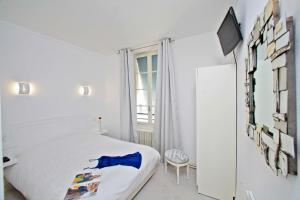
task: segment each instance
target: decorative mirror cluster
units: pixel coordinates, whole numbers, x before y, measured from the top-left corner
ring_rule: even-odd
[[[296,126],[296,90],[294,48],[294,26],[292,17],[280,19],[279,12],[279,0],[269,0],[262,13],[258,17],[250,36],[248,43],[248,57],[246,60],[246,81],[245,85],[246,89],[247,125],[247,132],[249,137],[254,140],[258,148],[265,158],[266,163],[277,175],[280,173],[285,176],[289,174],[297,175],[296,137],[297,133]],[[258,57],[263,58],[263,63],[270,62],[270,72],[265,77],[260,75],[260,79],[266,79],[269,75],[272,91],[263,91],[264,85],[258,94],[256,94],[259,87],[258,83],[256,79],[258,68],[262,68],[267,67],[267,64],[258,64]],[[263,108],[271,105],[269,116],[271,119],[269,124],[257,117],[257,107]],[[256,95],[264,95],[265,92],[272,95],[269,102],[262,101],[256,102]],[[258,48],[263,52],[262,56],[258,54]],[[264,102],[264,104],[260,106],[256,104]],[[264,114],[267,112],[259,112]]]

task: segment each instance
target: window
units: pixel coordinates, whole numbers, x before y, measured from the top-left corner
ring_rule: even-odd
[[[136,83],[137,117],[137,122],[143,124],[153,124],[155,115],[155,96],[156,88],[157,66],[157,51],[145,52],[147,53],[136,54],[136,68],[135,66],[136,72]]]

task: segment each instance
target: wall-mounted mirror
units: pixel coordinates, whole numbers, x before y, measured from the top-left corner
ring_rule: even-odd
[[[292,17],[279,19],[279,0],[269,0],[263,11],[259,16],[249,37],[248,46],[248,57],[246,60],[246,104],[248,113],[247,126],[247,131],[250,138],[254,140],[260,151],[264,156],[267,165],[278,175],[279,173],[285,176],[289,174],[297,175],[297,143],[296,96],[295,63],[294,60],[295,49],[294,51],[294,25]]]
[[[275,112],[274,108],[274,104],[273,81],[273,75],[271,59],[265,59],[266,57],[265,46],[261,44],[257,46],[257,66],[256,70],[254,74],[255,82],[254,91],[255,91],[254,95],[255,107],[255,122],[258,123],[263,124],[270,128],[270,132],[274,132],[274,126],[273,113]]]

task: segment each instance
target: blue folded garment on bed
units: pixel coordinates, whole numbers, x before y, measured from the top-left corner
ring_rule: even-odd
[[[98,160],[98,163],[96,167],[90,168],[88,167],[84,169],[92,169],[99,168],[99,169],[112,166],[120,165],[127,166],[131,166],[136,168],[139,169],[141,165],[142,160],[142,156],[141,153],[137,152],[136,153],[130,154],[123,156],[101,156],[100,158],[96,159],[91,159],[89,162]]]

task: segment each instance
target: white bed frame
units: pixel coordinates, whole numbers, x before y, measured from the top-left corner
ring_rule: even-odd
[[[132,200],[139,192],[150,179],[154,174],[157,170],[159,166],[158,164],[144,179],[139,185],[139,186],[132,190],[134,191],[129,195],[127,199],[130,200]]]
[[[11,155],[17,155],[25,149],[30,148],[30,146],[35,145],[60,136],[64,134],[69,134],[73,132],[84,131],[90,130],[91,131],[96,131],[98,127],[97,121],[97,117],[95,116],[79,115],[81,116],[65,116],[55,117],[34,121],[15,124],[10,124],[8,131],[5,136],[5,142],[4,151]],[[159,165],[157,165],[144,179],[137,187],[128,188],[132,190],[127,199],[129,200],[133,199],[148,181],[153,175],[156,171]],[[34,140],[31,139],[34,138]]]
[[[157,167],[154,168],[144,179],[138,186],[139,187],[133,188],[131,189],[133,190],[130,194],[127,199],[128,200],[132,200],[141,190],[145,185],[151,178],[157,170],[159,166],[158,164]],[[14,188],[10,183],[6,182],[5,188],[5,192],[7,192],[13,189],[18,190]],[[21,193],[20,190],[19,192]]]

